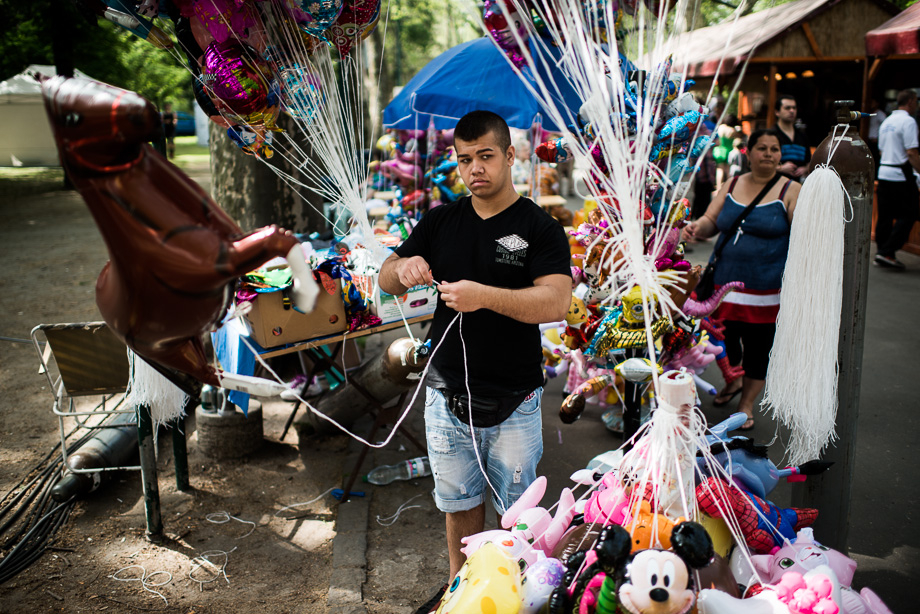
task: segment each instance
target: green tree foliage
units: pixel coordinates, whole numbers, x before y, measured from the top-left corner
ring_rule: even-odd
[[[177,53],[174,55],[165,50],[158,49],[127,31],[122,30],[116,34],[121,42],[122,48],[119,58],[119,65],[128,71],[124,78],[118,83],[113,84],[136,92],[159,106],[166,102],[171,102],[177,109],[190,111],[193,103],[192,84],[192,76],[184,63],[184,57]],[[118,29],[113,23],[100,25]]]
[[[158,105],[170,100],[180,109],[191,109],[191,76],[184,66],[167,51],[155,48],[145,41],[109,22],[82,15],[68,0],[0,0],[0,81],[18,74],[32,64],[56,65],[54,42],[59,43],[58,54],[64,53],[73,66],[95,79],[137,92]]]
[[[471,6],[455,0],[383,0],[382,12],[389,10],[388,23],[384,22],[387,16],[383,14],[378,28],[387,29],[384,47],[385,58],[396,85],[403,85],[432,59],[444,51],[460,43],[482,36],[480,25],[471,19]]]

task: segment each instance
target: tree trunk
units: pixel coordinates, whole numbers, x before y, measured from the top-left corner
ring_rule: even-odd
[[[76,19],[83,19],[68,3],[49,3],[49,13],[46,18],[50,20],[50,27],[52,52],[57,74],[69,78],[74,76],[74,38],[72,25]]]
[[[391,51],[387,50],[384,39],[384,28],[378,27],[364,44],[367,46],[369,60],[367,81],[371,82],[376,95],[368,98],[374,103],[369,105],[372,113],[376,113],[377,122],[382,121],[382,112],[393,96],[394,81],[391,67],[394,63],[394,57]],[[370,58],[373,58],[373,64],[371,64]],[[377,132],[382,135],[382,129]],[[368,87],[368,92],[373,91]]]
[[[288,149],[281,142],[273,157],[264,162],[242,152],[226,135],[226,131],[211,122],[209,140],[211,153],[212,195],[218,204],[246,231],[272,224],[300,233],[307,233],[324,230],[325,223],[322,214],[322,199],[315,191],[299,186],[290,186],[267,166],[271,165],[303,182],[304,174],[295,168],[295,163],[303,163],[303,160],[287,160],[281,154],[281,149]],[[283,114],[277,123],[298,140],[303,151],[309,156],[313,155],[312,149],[306,142],[295,123]],[[307,164],[315,165],[317,161],[311,160]],[[284,140],[276,138],[276,143]]]

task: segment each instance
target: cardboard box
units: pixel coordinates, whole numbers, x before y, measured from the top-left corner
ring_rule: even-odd
[[[336,279],[336,291],[330,295],[322,286],[314,310],[308,314],[303,314],[284,304],[282,291],[262,293],[252,302],[252,308],[245,317],[252,338],[264,349],[344,332],[348,328],[341,293],[341,281]]]
[[[352,280],[369,302],[371,312],[379,317],[383,323],[398,321],[405,317],[406,319],[434,313],[436,307],[438,294],[436,288],[429,286],[418,286],[411,288],[404,294],[397,297],[380,290],[376,275],[354,275]]]

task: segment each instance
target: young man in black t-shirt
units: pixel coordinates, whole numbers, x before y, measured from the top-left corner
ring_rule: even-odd
[[[409,237],[383,265],[379,280],[381,289],[397,295],[416,285],[435,284],[440,294],[430,335],[434,350],[429,371],[425,415],[429,456],[435,481],[435,503],[445,512],[451,577],[457,574],[464,560],[461,539],[484,530],[484,496],[491,491],[494,509],[502,514],[534,480],[542,449],[540,402],[543,384],[539,323],[563,320],[571,301],[570,253],[564,230],[535,203],[516,194],[510,174],[515,157],[507,125],[498,115],[480,110],[462,117],[454,133],[459,173],[473,196],[431,210],[424,216]],[[475,451],[473,433],[479,442]]]

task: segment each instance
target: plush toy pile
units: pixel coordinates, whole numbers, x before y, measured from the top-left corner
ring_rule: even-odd
[[[547,509],[541,506],[547,481],[540,476],[501,519],[503,530],[489,531],[464,539],[467,561],[435,610],[440,614],[488,611],[516,613],[684,614],[694,608],[702,614],[765,612],[780,614],[891,614],[880,598],[868,588],[858,591],[851,586],[856,562],[816,541],[810,527],[819,513],[813,509],[779,508],[766,498],[781,479],[799,480],[828,468],[823,463],[778,469],[766,456],[765,448],[744,437],[725,438],[745,417],[738,413],[703,436],[705,429],[694,407],[686,403],[675,409],[669,402],[675,397],[666,391],[658,411],[630,452],[624,453],[614,468],[600,475],[586,469],[572,475],[576,490],[587,487],[577,499],[567,487]],[[658,452],[668,440],[680,451],[697,450],[693,458],[680,453],[672,465]],[[662,376],[692,388],[692,381],[686,373],[670,372]]]

